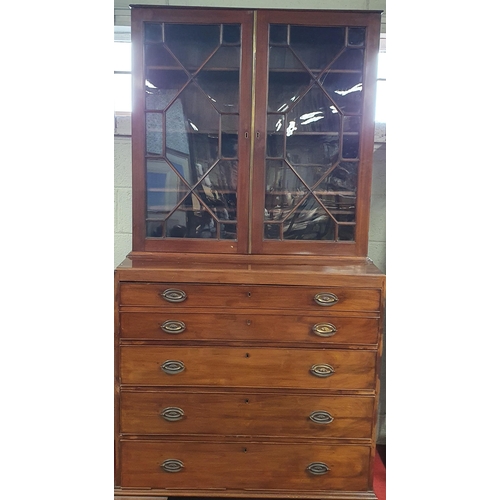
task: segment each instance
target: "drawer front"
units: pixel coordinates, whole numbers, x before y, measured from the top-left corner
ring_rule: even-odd
[[[152,386],[203,386],[300,388],[323,389],[375,389],[375,378],[376,351],[361,351],[313,349],[257,348],[208,347],[201,348],[150,346],[121,346],[121,384]]]
[[[373,311],[378,311],[380,307],[380,290],[374,289],[357,289],[329,287],[302,287],[238,285],[200,285],[180,283],[122,283],[120,290],[120,302],[122,306],[134,305],[143,306],[161,306],[167,308],[203,308],[218,307],[226,309],[239,308],[301,309],[330,311],[334,310]]]
[[[121,399],[121,416],[120,431],[125,434],[138,434],[179,435],[186,434],[235,436],[239,435],[300,437],[311,438],[371,438],[374,404],[374,397],[338,396],[319,396],[245,393],[211,393],[127,392],[123,391]]]
[[[123,339],[179,341],[180,340],[212,341],[220,340],[225,342],[238,341],[255,341],[304,342],[316,344],[376,344],[378,339],[378,330],[379,320],[375,318],[341,317],[326,313],[311,313],[307,315],[299,315],[295,314],[283,315],[260,314],[250,311],[244,314],[206,313],[183,311],[173,312],[122,312],[120,316],[120,334]]]
[[[370,450],[369,446],[341,445],[334,446],[311,444],[299,445],[291,444],[179,442],[142,441],[122,441],[122,487],[182,489],[221,489],[234,490],[251,489],[312,491],[335,490],[367,490],[369,486],[369,464]]]

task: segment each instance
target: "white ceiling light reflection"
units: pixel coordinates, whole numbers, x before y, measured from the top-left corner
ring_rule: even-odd
[[[286,134],[287,136],[291,136],[293,133],[293,132],[297,130],[296,123],[295,121],[290,121],[288,128],[287,126]]]
[[[315,122],[324,118],[324,115],[322,111],[315,111],[317,112],[307,113],[300,116],[300,120],[302,120],[301,125],[306,125]]]
[[[336,90],[335,93],[339,95],[344,96],[349,94],[353,92],[357,92],[362,90],[362,86],[361,82],[350,89],[346,90]]]

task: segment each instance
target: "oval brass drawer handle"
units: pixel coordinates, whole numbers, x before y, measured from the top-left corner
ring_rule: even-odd
[[[175,459],[167,459],[161,464],[161,468],[166,472],[171,473],[175,473],[180,471],[183,469],[184,465],[182,461]]]
[[[310,372],[314,375],[318,377],[325,378],[330,376],[334,374],[335,372],[334,368],[331,365],[327,364],[315,364],[310,368]]]
[[[185,331],[186,327],[185,323],[181,321],[173,320],[166,320],[160,327],[165,333],[172,334],[179,334]]]
[[[317,411],[313,411],[310,415],[309,417],[312,422],[319,424],[327,424],[332,423],[334,419],[330,413],[326,411],[319,410]]]
[[[166,372],[165,373],[174,375],[180,373],[184,371],[185,367],[184,363],[182,361],[172,360],[166,360],[161,366],[162,371]]]
[[[162,410],[160,414],[166,421],[173,422],[181,420],[184,416],[184,412],[181,408],[175,407],[167,407]]]
[[[168,289],[161,293],[161,296],[167,301],[173,303],[179,303],[184,301],[187,299],[187,295],[183,290],[173,289]]]
[[[337,329],[333,324],[329,323],[317,323],[319,324],[315,324],[312,328],[313,333],[321,337],[330,337],[334,335],[337,331]]]
[[[321,462],[314,462],[310,464],[309,464],[307,468],[307,471],[314,475],[322,475],[327,473],[330,469],[325,463]]]
[[[323,293],[319,293],[314,296],[314,300],[318,305],[325,306],[331,306],[335,304],[339,301],[338,297],[334,294],[329,292],[321,292]]]

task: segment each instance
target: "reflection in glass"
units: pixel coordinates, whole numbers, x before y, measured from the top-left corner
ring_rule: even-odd
[[[352,27],[348,28],[348,44],[351,46],[363,46],[365,41],[365,28],[359,28]]]
[[[344,51],[340,55],[330,67],[329,70],[355,70],[360,71],[363,69],[364,57],[364,51],[360,49],[347,49]]]
[[[317,134],[311,135],[304,135],[296,134],[286,138],[286,158],[293,166],[300,165],[320,166],[324,168],[332,166],[338,160],[339,146],[339,140],[338,135]]]
[[[357,178],[361,123],[365,28],[280,25],[274,24],[269,29],[269,73],[266,163],[266,182],[264,224],[264,238],[272,240],[320,240],[353,241],[355,233]]]
[[[340,52],[344,48],[345,42],[345,28],[341,27],[290,26],[290,46],[310,70],[316,72],[327,67]]]
[[[226,71],[222,76],[220,72],[209,71],[202,70],[196,78],[196,82],[208,98],[213,106],[220,112],[229,112],[234,113],[238,112],[239,92],[239,71]]]
[[[182,65],[185,68],[191,71],[196,71],[216,49],[219,45],[220,39],[220,25],[203,25],[181,24],[165,24],[165,43]]]
[[[162,121],[163,119],[163,115],[159,113],[146,113],[146,128],[147,132],[146,137],[146,148],[147,154],[156,155],[161,155],[163,146],[162,138],[163,134],[163,125]]]
[[[177,25],[153,23],[147,28],[145,54],[146,137],[147,173],[146,178],[147,200],[146,230],[148,238],[204,238],[237,240],[237,186],[239,121],[239,84],[241,48],[241,25]]]
[[[162,24],[158,23],[144,23],[144,39],[145,43],[161,43],[162,41],[163,33]]]
[[[323,82],[323,87],[340,111],[349,114],[360,114],[362,107],[362,73],[328,73],[324,78]]]

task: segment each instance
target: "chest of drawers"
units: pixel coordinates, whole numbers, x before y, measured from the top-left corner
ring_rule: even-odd
[[[180,258],[160,263],[127,261],[116,270],[116,498],[187,496],[199,497],[377,499],[372,490],[372,468],[375,446],[381,323],[385,283],[383,277],[370,262],[302,265],[264,265],[249,259],[234,259],[223,265],[193,265]]]

